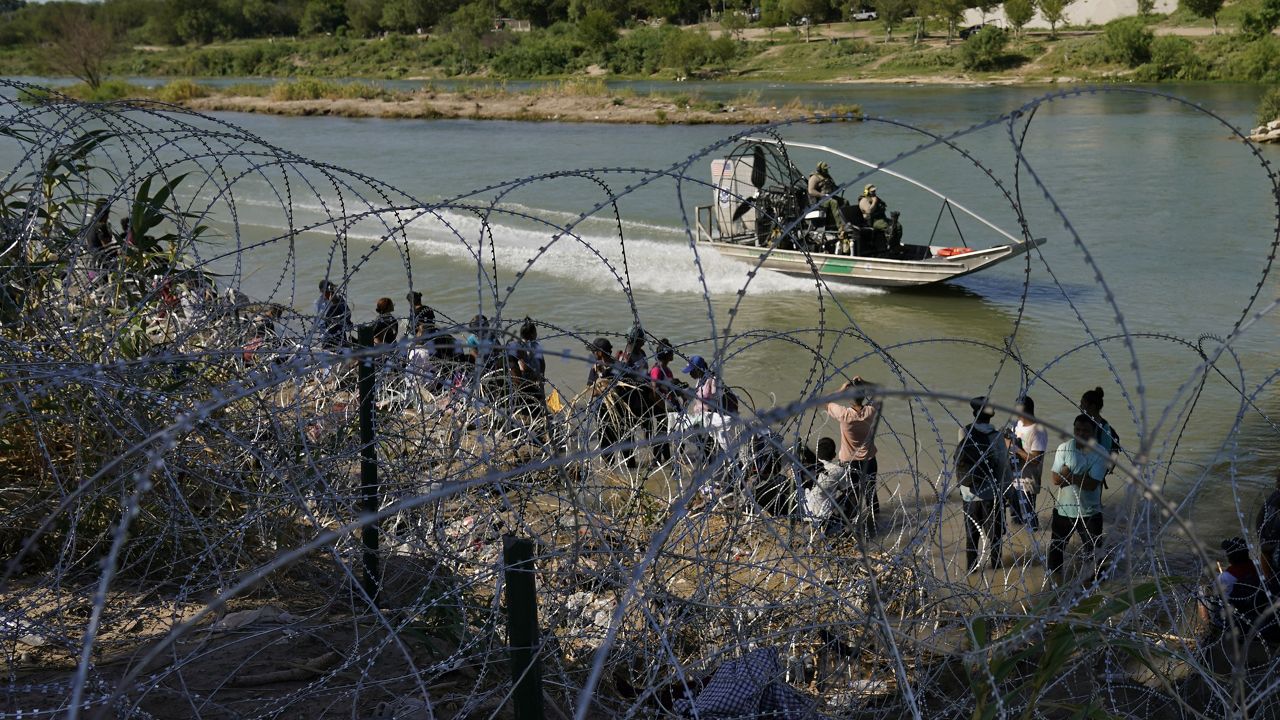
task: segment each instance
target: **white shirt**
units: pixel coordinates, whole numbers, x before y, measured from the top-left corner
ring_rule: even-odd
[[[848,468],[838,463],[820,460],[823,469],[814,485],[804,492],[804,508],[807,515],[813,522],[824,522],[833,515],[843,494],[848,488]]]
[[[1020,418],[1014,428],[1015,435],[1021,443],[1023,450],[1028,453],[1036,452],[1045,453],[1047,449],[1048,437],[1046,429],[1038,423],[1025,423]],[[1044,459],[1043,454],[1040,459],[1034,462],[1017,462],[1015,485],[1022,490],[1031,492],[1038,488],[1042,479]]]

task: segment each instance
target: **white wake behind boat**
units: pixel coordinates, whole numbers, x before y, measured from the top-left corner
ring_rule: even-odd
[[[856,203],[845,202],[838,192],[813,204],[807,193],[807,177],[789,160],[787,146],[824,152],[866,167],[878,167],[872,163],[825,146],[752,138],[744,140],[728,157],[711,161],[715,203],[696,208],[696,238],[699,244],[715,249],[720,254],[789,275],[815,277],[838,282],[879,287],[913,287],[943,282],[974,273],[1024,253],[1046,242],[1043,238],[1017,238],[925,184],[884,167],[877,170],[937,197],[946,209],[966,215],[1007,242],[984,248],[904,244],[897,212],[866,219]]]

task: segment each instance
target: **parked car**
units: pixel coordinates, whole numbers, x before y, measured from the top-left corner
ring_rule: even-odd
[[[851,14],[851,19],[854,21],[869,21],[876,20],[878,16],[877,12],[873,10],[859,10],[861,11],[856,11]]]
[[[978,33],[988,25],[985,24],[974,24],[959,31],[959,37],[962,39],[967,39],[971,36]]]

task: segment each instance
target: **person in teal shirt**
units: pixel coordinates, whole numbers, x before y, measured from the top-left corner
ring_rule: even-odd
[[[1099,450],[1090,447],[1090,443],[1095,437],[1095,424],[1087,414],[1079,414],[1073,422],[1073,438],[1061,444],[1057,449],[1051,466],[1053,484],[1058,489],[1051,525],[1051,535],[1046,568],[1051,576],[1056,576],[1061,568],[1066,547],[1073,533],[1080,535],[1085,552],[1091,558],[1102,533],[1103,519],[1101,502],[1102,480],[1106,467],[1106,460]]]

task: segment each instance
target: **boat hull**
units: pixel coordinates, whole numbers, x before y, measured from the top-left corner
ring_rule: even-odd
[[[976,272],[1022,254],[1045,241],[1042,237],[1027,242],[1013,243],[944,258],[936,257],[924,260],[903,260],[783,250],[705,240],[698,244],[709,246],[725,256],[788,275],[812,278],[816,275],[824,280],[857,285],[883,287],[918,287],[944,282]]]

